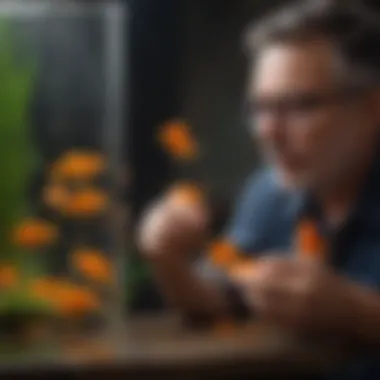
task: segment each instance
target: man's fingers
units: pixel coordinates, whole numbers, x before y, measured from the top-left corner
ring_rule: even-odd
[[[249,261],[245,261],[234,266],[230,269],[229,273],[229,277],[232,282],[238,286],[249,286],[254,278],[258,268],[258,264],[254,259]]]
[[[231,279],[238,284],[245,286],[249,285],[253,285],[256,283],[264,283],[275,279],[278,281],[293,276],[297,273],[297,269],[294,265],[293,260],[272,257],[270,258],[254,260],[238,265],[230,271]]]
[[[244,265],[242,268],[236,268],[231,277],[234,282],[241,290],[246,301],[256,309],[261,310],[263,314],[268,315],[274,312],[275,314],[280,313],[283,308],[290,307],[293,300],[297,300],[302,296],[305,286],[307,277],[302,271],[303,266],[293,260],[285,259],[272,259],[261,260]]]

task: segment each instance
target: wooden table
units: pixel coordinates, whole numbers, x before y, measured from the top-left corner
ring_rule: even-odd
[[[117,337],[112,339],[104,336],[92,337],[62,337],[61,348],[57,350],[51,349],[39,352],[17,351],[12,356],[0,353],[0,376],[47,378],[76,378],[85,379],[104,378],[115,379],[119,378],[138,379],[162,378],[179,379],[241,379],[245,377],[258,379],[273,378],[275,374],[282,378],[285,374],[304,375],[306,379],[312,379],[312,376],[339,363],[342,359],[341,351],[331,344],[307,344],[284,332],[257,323],[231,331],[227,329],[219,331],[192,331],[184,328],[175,317],[158,317],[140,318],[130,322],[128,330],[119,332]]]

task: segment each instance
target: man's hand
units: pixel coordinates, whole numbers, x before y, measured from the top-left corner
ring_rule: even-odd
[[[267,321],[276,324],[296,329],[317,332],[339,332],[350,328],[355,317],[351,318],[359,299],[360,289],[345,279],[340,277],[323,265],[315,262],[305,260],[272,258],[258,261],[253,264],[251,275],[233,279],[242,290],[242,293],[246,301],[257,315]]]
[[[214,283],[204,278],[192,268],[192,256],[204,243],[208,230],[208,210],[206,205],[201,202],[190,203],[167,194],[147,210],[138,230],[138,241],[140,250],[151,265],[156,282],[167,302],[187,316],[211,320],[218,316],[222,316],[229,312],[229,306],[224,293]]]
[[[163,261],[169,263],[180,261],[188,261],[189,255],[199,249],[204,241],[207,233],[208,215],[206,208],[203,204],[190,204],[173,199],[170,195],[165,195],[147,210],[138,230],[138,241],[140,249],[146,258],[151,261]]]

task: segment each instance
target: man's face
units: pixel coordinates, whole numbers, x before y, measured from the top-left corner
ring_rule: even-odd
[[[356,159],[373,137],[376,122],[374,111],[368,96],[352,92],[338,84],[337,61],[334,51],[327,43],[317,41],[303,44],[283,44],[273,45],[264,49],[258,57],[249,88],[249,102],[252,130],[259,139],[264,155],[277,170],[277,172],[287,185],[299,187],[313,187],[329,185],[341,175],[347,175]]]

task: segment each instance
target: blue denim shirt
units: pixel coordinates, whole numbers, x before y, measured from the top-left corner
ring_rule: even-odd
[[[228,236],[240,249],[248,255],[253,253],[263,255],[269,252],[285,252],[291,250],[295,226],[299,217],[307,208],[304,196],[283,190],[279,187],[273,174],[269,170],[256,175],[248,181],[245,190],[238,203],[236,211],[228,230]],[[331,264],[337,272],[345,274],[354,281],[376,287],[380,287],[380,159],[377,159],[369,176],[363,191],[350,217],[344,227],[330,235],[329,239],[332,249]],[[345,368],[326,377],[333,379],[350,379],[355,380],[374,379],[380,379],[380,354],[377,359],[374,351],[372,359],[369,355],[348,364]]]

